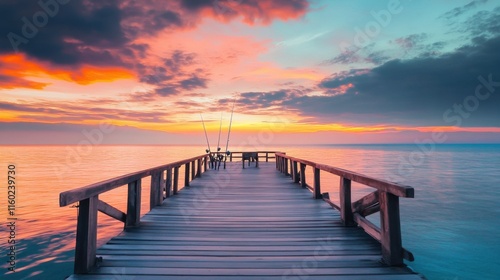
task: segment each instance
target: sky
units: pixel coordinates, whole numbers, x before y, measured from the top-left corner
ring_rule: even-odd
[[[0,8],[0,144],[205,144],[204,125],[210,142],[226,143],[229,136],[232,145],[266,146],[289,144],[429,143],[500,143],[500,2],[491,0],[421,1],[404,0],[356,1],[318,0],[123,0],[83,1],[71,0],[1,0]]]

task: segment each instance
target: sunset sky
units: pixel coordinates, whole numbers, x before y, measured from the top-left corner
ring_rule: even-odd
[[[152,0],[95,1],[59,0],[1,0],[0,8],[0,144],[76,144],[87,141],[99,144],[205,144],[200,114],[202,114],[212,143],[216,142],[222,113],[222,142],[225,142],[233,103],[234,111],[231,141],[235,145],[312,144],[327,143],[412,143],[430,140],[439,143],[500,142],[500,2],[491,0],[440,1],[382,0],[378,1],[296,0],[178,0],[174,1]]]

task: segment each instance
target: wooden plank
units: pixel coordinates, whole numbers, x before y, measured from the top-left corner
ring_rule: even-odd
[[[74,273],[87,273],[95,265],[96,259],[96,249],[97,227],[98,195],[81,201],[79,205],[76,238]]]
[[[110,205],[103,201],[99,200],[98,201],[98,211],[99,211],[115,219],[125,223],[126,221],[126,214],[114,207]]]
[[[136,227],[140,225],[140,221],[141,199],[141,180],[139,180],[132,182],[128,184],[128,188],[127,211],[125,227],[127,228],[132,227]]]

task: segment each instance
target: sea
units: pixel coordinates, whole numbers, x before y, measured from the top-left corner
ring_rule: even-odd
[[[407,263],[412,269],[424,275],[429,279],[452,280],[473,279],[500,279],[500,144],[426,144],[279,146],[241,148],[247,151],[256,150],[281,151],[293,156],[338,167],[386,180],[397,182],[415,188],[415,198],[400,198],[403,246],[414,254],[416,261]],[[59,196],[61,192],[136,171],[203,154],[206,147],[200,146],[0,146],[0,279],[63,279],[72,274],[74,253],[77,210],[76,205],[59,208]],[[107,240],[121,232],[123,224],[99,213],[98,245],[104,244]],[[126,188],[122,187],[102,195],[98,198],[120,209],[125,210]],[[321,174],[322,193],[328,191],[332,200],[338,200],[339,178],[329,174]],[[374,190],[368,187],[353,184],[353,201]],[[148,210],[148,183],[145,178],[141,213],[145,214]],[[15,186],[15,196],[9,197],[8,186]],[[10,247],[9,241],[15,240],[15,248]],[[14,251],[15,255],[14,264],[11,257]]]

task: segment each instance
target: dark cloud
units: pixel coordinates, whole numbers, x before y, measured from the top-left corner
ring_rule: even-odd
[[[183,89],[187,90],[191,90],[199,88],[206,88],[206,84],[208,80],[209,79],[202,78],[195,75],[192,75],[192,77],[185,79],[180,81],[179,84]]]
[[[450,118],[457,115],[454,108],[455,104],[468,108],[476,106],[476,88],[482,84],[478,78],[491,79],[497,83],[496,90],[486,100],[478,102],[478,108],[463,115],[461,125],[472,126],[500,126],[500,70],[498,66],[500,62],[500,36],[492,39],[486,40],[462,47],[454,52],[436,57],[419,57],[407,60],[392,60],[367,72],[355,73],[346,73],[325,79],[318,86],[327,90],[350,84],[354,85],[347,90],[345,94],[333,96],[301,96],[287,99],[283,104],[300,110],[306,115],[328,119],[335,122],[380,123],[426,125],[455,125],[458,121],[450,121]],[[450,108],[454,111],[445,119],[442,115]],[[480,94],[487,94],[488,90],[483,87]]]
[[[462,15],[463,14],[472,10],[485,3],[489,1],[490,0],[474,0],[463,6],[457,7],[447,12],[440,17],[442,17],[448,19],[452,19]]]
[[[159,31],[194,27],[201,22],[202,17],[211,16],[224,21],[243,15],[247,22],[261,20],[265,22],[278,18],[282,19],[295,18],[305,13],[309,3],[305,0],[283,1],[260,1],[252,0],[233,2],[242,8],[234,15],[226,12],[220,17],[215,10],[216,4],[213,0],[185,0],[169,1],[149,0],[141,1],[135,0],[69,1],[65,4],[61,4],[56,0],[5,0],[0,2],[0,34],[5,34],[0,41],[0,53],[11,53],[17,50],[39,60],[45,61],[60,65],[78,65],[83,63],[95,65],[115,65],[128,66],[133,65],[134,59],[143,57],[147,47],[133,44],[138,37],[156,35]]]
[[[137,69],[140,69],[140,81],[151,85],[156,86],[155,92],[161,96],[167,96],[174,95],[179,93],[207,87],[208,79],[208,71],[198,68],[193,69],[196,64],[196,54],[192,53],[187,53],[180,50],[174,50],[169,56],[162,59],[160,59],[160,64],[153,66],[139,65]]]

